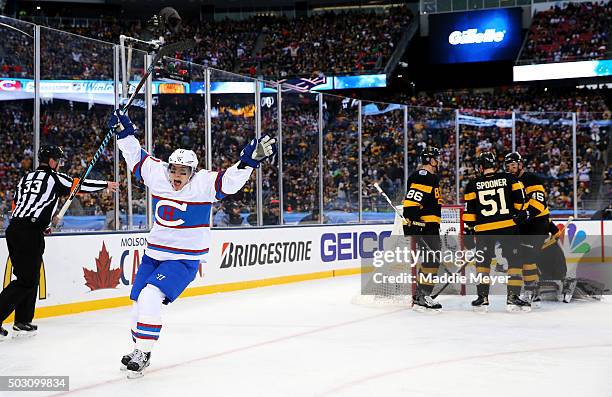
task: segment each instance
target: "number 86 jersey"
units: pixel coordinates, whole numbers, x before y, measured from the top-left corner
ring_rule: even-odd
[[[514,175],[504,172],[498,172],[481,175],[471,180],[466,187],[464,198],[467,205],[463,215],[463,219],[467,226],[474,229],[476,233],[482,233],[493,234],[497,231],[518,226],[515,219],[520,218],[519,214],[525,211],[526,207],[524,189],[523,185]]]
[[[426,223],[427,227],[439,228],[441,217],[441,212],[442,200],[439,185],[439,176],[430,172],[425,169],[421,169],[411,174],[408,180],[408,188],[407,193],[403,202],[403,211],[404,217],[408,220]]]

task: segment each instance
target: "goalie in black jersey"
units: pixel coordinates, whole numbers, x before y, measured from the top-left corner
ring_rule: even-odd
[[[525,195],[522,183],[513,175],[505,172],[497,172],[497,160],[493,153],[485,152],[478,155],[477,168],[481,175],[469,181],[466,187],[464,199],[466,203],[466,209],[463,216],[465,224],[464,230],[466,234],[465,245],[467,249],[475,247],[482,254],[477,256],[477,271],[482,281],[477,286],[478,298],[471,303],[475,310],[484,311],[488,309],[489,302],[488,298],[490,286],[486,276],[489,276],[491,260],[495,257],[496,242],[500,244],[502,250],[502,254],[508,261],[507,311],[530,311],[530,304],[519,298],[523,283],[522,276],[522,266],[519,255],[520,246],[518,225],[526,220],[527,216],[526,210]]]
[[[542,262],[543,245],[552,229],[553,236],[558,230],[551,222],[549,218],[550,212],[547,203],[547,195],[542,181],[536,174],[524,171],[524,164],[522,156],[517,151],[505,155],[505,164],[506,170],[516,176],[524,184],[527,204],[527,220],[520,225],[522,261],[525,292],[525,299],[533,304],[538,305],[541,300],[539,294],[539,279],[541,271],[537,265]]]
[[[424,149],[420,155],[421,165],[408,179],[406,196],[403,202],[403,214],[408,224],[404,225],[404,234],[416,238],[417,247],[422,253],[424,259],[418,269],[416,293],[413,297],[413,308],[418,311],[440,311],[442,306],[430,297],[434,286],[432,280],[427,278],[437,275],[439,264],[440,241],[439,232],[440,228],[442,200],[439,185],[440,178],[437,174],[439,150],[432,147]]]

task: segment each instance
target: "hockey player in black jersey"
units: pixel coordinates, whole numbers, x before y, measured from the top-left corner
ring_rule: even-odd
[[[430,297],[434,285],[426,276],[437,275],[439,264],[438,257],[435,253],[440,251],[440,240],[439,236],[442,200],[439,185],[439,178],[437,174],[439,150],[433,147],[424,149],[420,155],[421,165],[408,179],[406,196],[403,202],[403,214],[408,223],[404,227],[404,234],[416,239],[416,248],[424,252],[423,260],[418,270],[416,291],[413,297],[413,308],[418,311],[440,311],[442,306]]]
[[[519,226],[521,237],[521,252],[523,276],[525,291],[525,299],[537,307],[540,301],[538,284],[539,282],[539,270],[536,264],[540,262],[543,242],[547,239],[550,228],[549,209],[547,205],[547,195],[542,181],[536,174],[524,171],[523,157],[517,152],[507,153],[504,159],[506,170],[514,175],[523,183],[526,195],[527,209],[527,220]]]
[[[469,181],[466,187],[464,199],[466,203],[466,209],[463,216],[466,236],[465,242],[466,248],[473,247],[474,243],[470,243],[471,235],[475,235],[475,242],[476,248],[483,254],[478,256],[477,269],[479,276],[483,277],[477,288],[478,298],[471,303],[476,311],[487,311],[489,302],[488,298],[490,286],[485,276],[489,276],[491,260],[495,255],[495,246],[498,241],[502,250],[502,254],[508,262],[507,311],[530,311],[530,304],[519,298],[523,282],[522,277],[522,269],[519,254],[519,229],[518,225],[525,221],[527,216],[526,211],[525,195],[522,183],[513,175],[505,172],[497,172],[497,160],[493,153],[485,152],[478,155],[477,166],[480,175]]]

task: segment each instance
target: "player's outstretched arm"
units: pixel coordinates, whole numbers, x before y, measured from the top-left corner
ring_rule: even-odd
[[[259,168],[261,162],[267,159],[272,158],[276,155],[277,150],[275,138],[270,138],[268,135],[260,139],[254,139],[249,142],[241,152],[240,161],[223,171],[216,173],[212,173],[214,178],[207,186],[215,200],[220,200],[239,191],[249,179],[253,169]]]
[[[139,141],[135,136],[136,132],[136,127],[131,121],[128,115],[118,109],[114,111],[109,120],[108,127],[114,129],[117,136],[117,140],[118,146],[129,168],[138,180],[143,180],[147,185],[148,176],[153,173],[152,168],[162,164],[159,160],[153,157],[141,147]]]

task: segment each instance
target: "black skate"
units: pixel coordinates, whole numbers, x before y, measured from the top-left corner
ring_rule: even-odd
[[[123,371],[127,370],[127,366],[132,360],[136,351],[136,348],[135,350],[128,354],[123,356],[121,360],[121,364],[120,370]]]
[[[428,295],[424,295],[418,294],[420,295],[413,296],[413,310],[420,312],[441,312],[442,306],[440,303],[436,302]]]
[[[506,310],[509,312],[527,312],[531,311],[531,304],[528,302],[520,299],[518,295],[512,294],[513,295],[508,295],[507,299],[507,303]]]
[[[2,327],[1,323],[0,326],[0,342],[4,341],[4,340],[9,338],[8,333],[8,331]]]
[[[488,297],[487,295],[481,295],[479,294],[477,298],[471,302],[474,312],[485,313],[488,311],[489,302]]]
[[[14,330],[13,337],[16,338],[29,337],[33,336],[37,334],[37,326],[31,323],[27,323],[15,322],[13,326],[13,332]]]
[[[151,352],[144,352],[140,350],[136,349],[133,353],[132,359],[127,365],[127,378],[130,379],[138,378],[143,376],[143,371],[149,366],[150,362]]]

